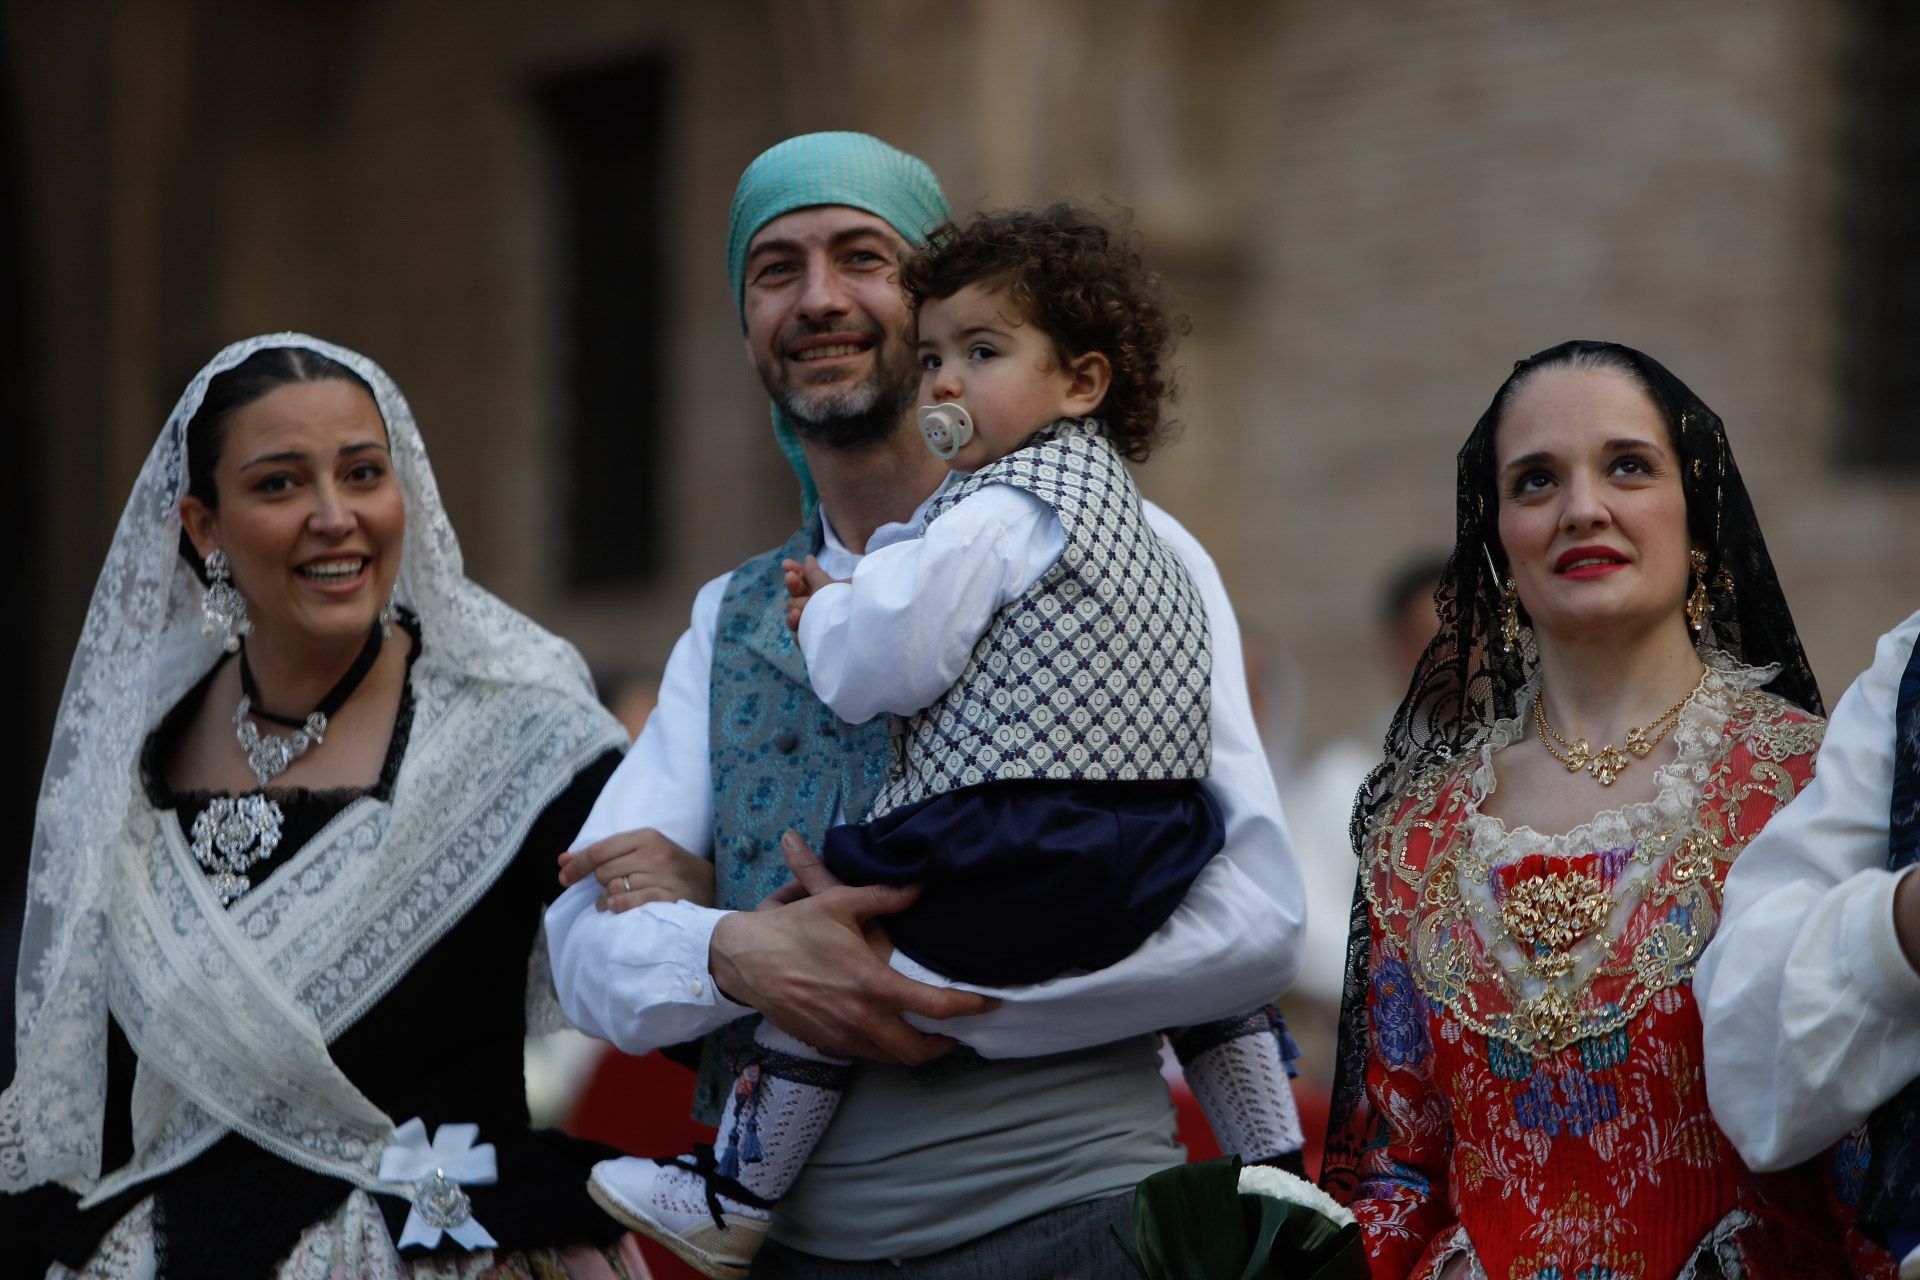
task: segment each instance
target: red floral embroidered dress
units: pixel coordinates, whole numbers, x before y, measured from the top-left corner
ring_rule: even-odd
[[[1890,1259],[1867,1246],[1850,1266],[1820,1173],[1751,1174],[1709,1114],[1691,972],[1717,920],[1723,873],[1754,833],[1807,782],[1824,723],[1759,690],[1765,673],[1715,669],[1674,730],[1678,749],[1653,800],[1605,813],[1565,835],[1544,837],[1477,812],[1493,780],[1492,754],[1526,730],[1520,719],[1494,726],[1476,758],[1419,777],[1373,844],[1364,875],[1372,926],[1367,1093],[1373,1122],[1354,1199],[1376,1278],[1424,1280],[1460,1254],[1469,1275],[1505,1280],[1668,1280],[1698,1272],[1744,1278],[1894,1275]]]

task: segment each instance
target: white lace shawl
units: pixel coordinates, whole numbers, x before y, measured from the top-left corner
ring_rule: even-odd
[[[469,581],[409,408],[385,371],[358,354],[303,335],[273,333],[227,347],[190,382],[141,470],[101,571],[67,680],[36,811],[16,1002],[16,1078],[0,1099],[0,1191],[57,1181],[96,1200],[187,1161],[232,1129],[295,1162],[370,1188],[392,1123],[337,1070],[325,1046],[378,999],[498,879],[537,816],[587,762],[626,739],[598,704],[578,652]],[[214,641],[200,634],[199,583],[178,554],[178,507],[185,481],[185,431],[212,377],[264,348],[303,347],[350,367],[375,391],[408,515],[397,597],[420,615],[425,642],[412,673],[415,722],[390,804],[359,799],[232,911],[222,910],[187,851],[176,819],[146,803],[137,762],[144,736],[219,657]],[[134,1088],[134,1161],[101,1180],[109,1006],[141,1058]],[[530,1011],[541,1026],[553,1022],[550,978],[539,972]],[[396,1053],[430,1053],[433,1046],[396,1046]]]

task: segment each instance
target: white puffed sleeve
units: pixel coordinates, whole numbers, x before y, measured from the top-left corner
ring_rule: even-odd
[[[1880,640],[1873,664],[1835,706],[1811,783],[1754,838],[1727,873],[1722,920],[1695,973],[1694,987],[1703,1015],[1706,1078],[1715,1117],[1752,1167],[1769,1170],[1790,1166],[1834,1143],[1920,1072],[1920,979],[1897,941],[1893,903],[1899,876],[1887,870],[1897,691],[1920,629],[1920,612]]]
[[[966,497],[929,524],[922,536],[882,547],[862,557],[849,580],[817,590],[803,613],[797,637],[816,696],[849,723],[862,723],[880,714],[910,715],[932,704],[954,684],[996,613],[1026,591],[1064,552],[1065,534],[1056,512],[1040,498],[1012,486],[992,483]]]

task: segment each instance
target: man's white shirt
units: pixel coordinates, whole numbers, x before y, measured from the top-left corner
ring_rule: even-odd
[[[1918,612],[1880,640],[1874,663],[1835,705],[1811,783],[1752,840],[1727,873],[1721,923],[1697,967],[1693,985],[1703,1016],[1706,1077],[1714,1116],[1750,1165],[1763,1170],[1789,1167],[1833,1144],[1920,1072],[1920,975],[1906,959],[1895,930],[1894,893],[1901,877],[1887,872],[1897,690],[1920,629]]]
[[[1071,972],[1032,986],[999,988],[953,983],[896,954],[895,967],[915,979],[982,992],[1003,1002],[991,1013],[939,1022],[912,1018],[922,1028],[956,1036],[987,1057],[1033,1056],[1079,1049],[1170,1026],[1203,1022],[1252,1009],[1282,993],[1293,980],[1304,930],[1304,893],[1277,794],[1252,718],[1237,625],[1217,569],[1203,548],[1167,513],[1147,502],[1147,522],[1186,564],[1207,609],[1213,645],[1211,772],[1205,784],[1226,819],[1226,845],[1198,876],[1172,917],[1137,951],[1104,970]],[[826,521],[819,564],[833,578],[866,574],[876,591],[824,588],[806,610],[800,641],[823,699],[840,714],[919,709],[949,686],[993,614],[1058,559],[1063,540],[1057,516],[1038,499],[1006,486],[992,486],[955,506],[918,537],[926,504],[907,522],[882,526],[868,539],[869,560],[846,549]],[[594,909],[602,887],[590,877],[564,892],[547,913],[546,930],[562,1006],[574,1024],[635,1054],[706,1034],[749,1012],[715,990],[708,968],[711,934],[723,912],[685,902],[651,904],[619,914]],[[717,618],[730,573],[703,586],[663,675],[659,700],[638,742],[606,785],[573,848],[628,830],[651,827],[690,852],[710,858],[714,815],[709,764],[709,678]],[[859,646],[822,643],[822,635],[861,633],[854,606],[867,598],[889,611],[946,620],[917,633],[879,664]],[[942,610],[910,609],[913,590],[939,590]]]

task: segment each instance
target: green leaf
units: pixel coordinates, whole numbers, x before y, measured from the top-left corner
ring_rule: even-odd
[[[1258,1228],[1244,1268],[1240,1273],[1239,1280],[1260,1280],[1264,1277],[1279,1275],[1272,1265],[1277,1240],[1290,1221],[1292,1207],[1268,1196],[1242,1196],[1244,1208],[1258,1214]]]
[[[1326,1246],[1325,1261],[1315,1269],[1296,1273],[1297,1280],[1370,1280],[1371,1269],[1367,1261],[1358,1223],[1352,1223],[1338,1229],[1335,1240]]]
[[[1135,1222],[1136,1260],[1150,1280],[1234,1280],[1242,1275],[1253,1244],[1252,1232],[1237,1189],[1240,1161],[1233,1157],[1172,1167],[1143,1180],[1136,1189]]]

